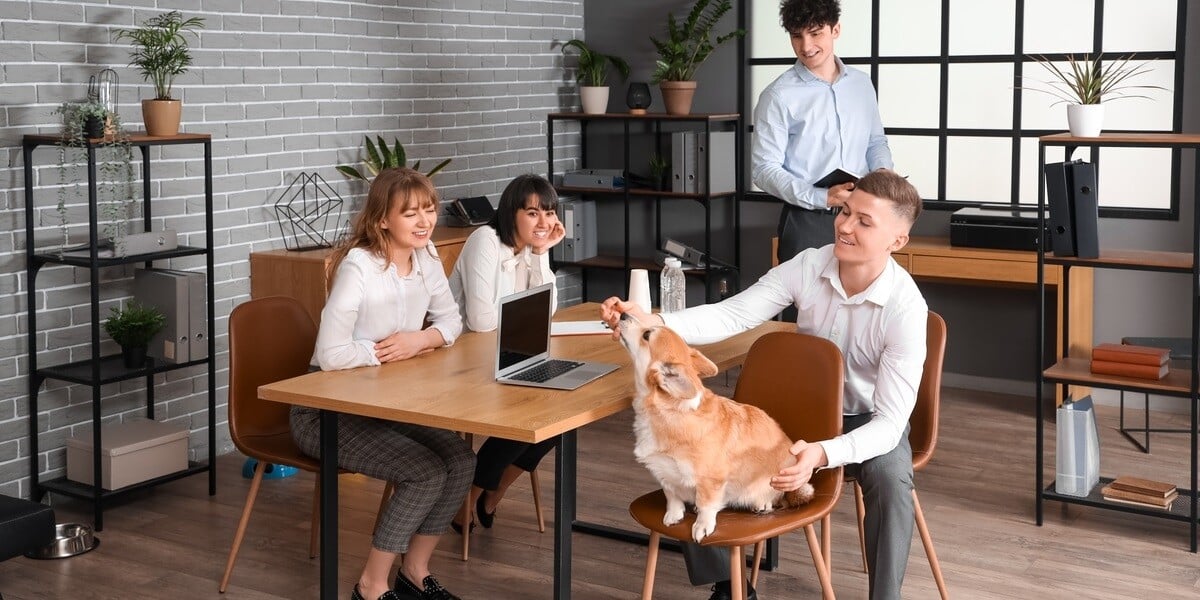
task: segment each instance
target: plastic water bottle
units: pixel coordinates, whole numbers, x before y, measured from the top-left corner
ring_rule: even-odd
[[[675,257],[667,257],[660,278],[660,311],[665,312],[672,312],[686,309],[686,281],[680,260]]]

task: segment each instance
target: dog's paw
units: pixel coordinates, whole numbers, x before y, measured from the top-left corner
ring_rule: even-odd
[[[692,528],[692,536],[694,541],[698,543],[700,542],[715,530],[715,515],[706,515],[702,514],[697,519]]]
[[[684,518],[685,508],[683,502],[669,500],[666,509],[663,520],[664,525],[670,526],[679,522]]]
[[[775,508],[774,504],[770,503],[763,504],[753,507],[753,512],[757,514],[765,514],[773,512]]]

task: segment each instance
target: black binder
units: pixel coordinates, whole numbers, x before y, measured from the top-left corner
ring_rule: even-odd
[[[1080,258],[1099,258],[1098,227],[1098,202],[1095,165],[1077,159],[1076,161],[1045,164],[1044,169],[1046,180],[1046,195],[1050,221],[1051,249],[1056,256],[1076,256]]]

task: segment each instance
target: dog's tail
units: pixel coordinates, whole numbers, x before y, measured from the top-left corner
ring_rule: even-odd
[[[798,489],[784,493],[782,500],[782,504],[784,508],[794,508],[806,504],[812,500],[815,492],[813,486],[809,483],[805,483]]]

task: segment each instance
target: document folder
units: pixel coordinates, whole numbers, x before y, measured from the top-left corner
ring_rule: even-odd
[[[136,269],[134,279],[134,297],[140,304],[157,308],[166,318],[165,327],[151,340],[147,355],[158,361],[171,364],[188,362],[191,358],[189,349],[190,307],[188,284],[188,279],[183,276],[157,269]]]

